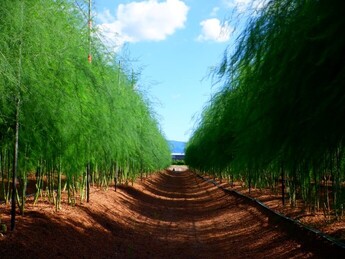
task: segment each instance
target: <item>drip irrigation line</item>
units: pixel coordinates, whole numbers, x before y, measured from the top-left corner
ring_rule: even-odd
[[[220,184],[213,180],[202,176],[196,173],[195,174],[196,176],[206,182],[211,183],[221,190],[225,193],[230,195],[234,195],[242,198],[255,204],[265,211],[265,213],[275,217],[285,222],[289,223],[289,226],[293,226],[296,231],[306,234],[310,237],[314,237],[312,241],[315,241],[322,246],[327,245],[332,252],[329,251],[325,252],[331,255],[333,251],[336,254],[340,253],[345,254],[345,243],[342,242],[316,229],[310,227],[298,221],[277,212],[271,209],[266,205],[255,198],[249,197],[235,190],[230,190],[220,186]],[[303,235],[299,237],[303,242],[309,241],[305,239]],[[313,247],[315,247],[316,243],[312,242]],[[321,252],[322,247],[318,247]]]

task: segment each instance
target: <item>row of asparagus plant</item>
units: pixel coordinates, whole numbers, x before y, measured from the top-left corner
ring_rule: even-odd
[[[244,180],[249,187],[270,187],[274,190],[281,190],[284,202],[285,192],[289,192],[290,205],[295,206],[298,199],[302,199],[305,205],[312,210],[323,209],[328,213],[333,212],[338,216],[341,212],[345,201],[344,192],[345,160],[344,148],[345,124],[343,123],[345,116],[345,35],[342,31],[345,25],[345,17],[342,13],[342,1],[308,0],[274,0],[267,3],[257,16],[253,16],[238,40],[234,51],[225,54],[215,74],[223,85],[222,89],[213,97],[210,103],[203,111],[200,122],[187,146],[186,155],[186,163],[195,170],[211,173],[219,177]]]
[[[27,189],[28,174],[36,181],[35,201],[44,194],[59,209],[61,201],[61,191],[66,190],[69,202],[73,203],[76,197],[86,198],[84,194],[90,184],[105,186],[115,182],[129,182],[139,176],[165,168],[170,164],[170,153],[168,144],[161,132],[147,97],[139,90],[134,87],[136,83],[132,75],[126,72],[114,56],[110,54],[95,32],[91,37],[84,15],[74,1],[60,0],[56,1],[36,0],[2,0],[0,7],[0,164],[1,191],[0,198],[8,202],[10,197],[14,197],[12,202],[19,204],[20,210],[24,212]],[[92,63],[88,58],[91,45]],[[17,188],[19,192],[11,192]]]

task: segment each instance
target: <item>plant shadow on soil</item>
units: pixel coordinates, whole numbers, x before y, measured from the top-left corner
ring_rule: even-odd
[[[9,233],[0,238],[0,250],[1,258],[144,258],[160,258],[168,256],[172,258],[252,258],[269,257],[280,258],[303,257],[319,257],[305,246],[294,238],[294,233],[287,233],[280,228],[279,224],[241,198],[228,195],[212,185],[199,179],[187,171],[178,172],[164,171],[134,184],[134,186],[119,186],[118,191],[93,189],[91,193],[91,202],[71,207],[64,204],[64,209],[59,212],[54,212],[52,206],[43,202],[35,206],[28,204],[28,209],[26,215],[17,217],[17,228],[13,233]],[[5,216],[4,220],[8,222],[9,218]]]

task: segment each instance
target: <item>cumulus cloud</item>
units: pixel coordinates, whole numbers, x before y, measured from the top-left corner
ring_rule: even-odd
[[[107,38],[120,44],[127,42],[152,41],[160,41],[175,33],[176,30],[183,28],[186,21],[189,8],[182,0],[168,0],[164,1],[152,0],[147,1],[133,2],[119,5],[116,11],[116,16],[112,17],[109,11],[105,11],[99,19],[103,22],[99,27],[102,34]]]
[[[226,21],[223,25],[220,20],[216,18],[212,18],[203,21],[200,23],[201,29],[201,33],[197,38],[198,41],[210,41],[221,42],[225,42],[229,40],[232,32],[233,32],[233,29]]]

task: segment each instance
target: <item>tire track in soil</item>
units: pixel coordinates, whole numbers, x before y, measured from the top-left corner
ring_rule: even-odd
[[[130,187],[122,187],[123,191],[133,200],[128,209],[141,216],[133,222],[136,232],[136,239],[133,243],[134,250],[143,252],[136,256],[160,258],[164,257],[175,258],[261,258],[265,257],[282,258],[312,258],[319,257],[282,230],[277,224],[269,221],[269,217],[256,208],[251,206],[244,199],[226,194],[213,185],[203,181],[188,171],[165,171],[147,179],[134,189]]]

